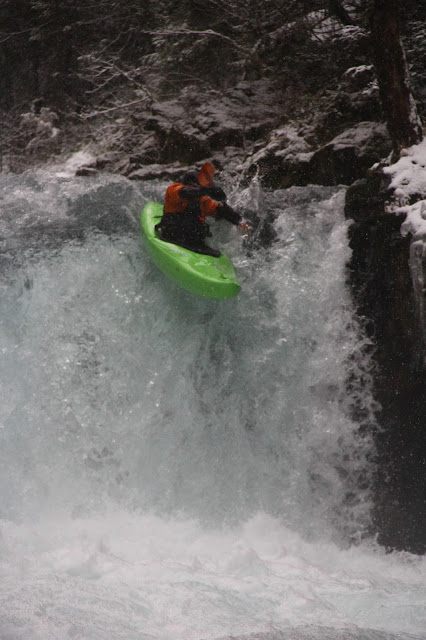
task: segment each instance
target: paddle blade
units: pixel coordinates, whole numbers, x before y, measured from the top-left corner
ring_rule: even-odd
[[[215,167],[209,162],[207,162],[201,167],[198,178],[200,185],[206,187],[213,186],[213,182],[215,171]]]

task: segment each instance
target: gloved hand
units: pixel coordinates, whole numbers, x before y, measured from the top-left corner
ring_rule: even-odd
[[[252,224],[248,221],[242,221],[238,224],[238,228],[239,232],[243,235],[247,235],[251,232],[252,228]]]
[[[217,201],[224,202],[226,201],[226,195],[222,188],[217,186],[213,186],[209,187],[202,187],[201,192],[202,190],[202,195],[207,196]]]

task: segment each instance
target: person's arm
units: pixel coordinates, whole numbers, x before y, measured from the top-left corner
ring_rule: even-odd
[[[204,216],[211,216],[217,219],[225,219],[232,224],[238,227],[239,231],[245,234],[249,233],[251,229],[251,223],[243,220],[240,214],[234,210],[228,205],[224,203],[218,203],[210,198],[208,197],[202,197],[200,201],[201,203],[201,209]]]
[[[201,197],[206,196],[214,200],[219,201],[226,202],[226,195],[223,190],[219,187],[188,186],[184,186],[179,189],[179,196],[184,199],[192,199]]]
[[[223,218],[232,224],[236,225],[240,224],[242,218],[240,214],[234,210],[227,204],[223,204],[218,206],[216,216],[218,218]]]
[[[240,233],[246,234],[250,233],[252,226],[250,222],[246,220],[243,220],[241,215],[226,204],[221,205],[223,206],[218,205],[217,213],[216,217],[220,218],[220,217],[224,218],[231,223],[237,226]]]
[[[201,197],[202,193],[201,192],[202,187],[190,186],[183,186],[179,189],[178,193],[179,197],[185,200],[189,200]]]
[[[202,194],[203,196],[207,196],[211,198],[216,201],[225,203],[227,198],[225,193],[221,187],[217,186],[212,186],[208,187],[202,187]]]

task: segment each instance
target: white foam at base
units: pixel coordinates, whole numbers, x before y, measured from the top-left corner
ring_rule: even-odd
[[[6,631],[18,620],[23,635],[5,636],[35,640],[76,638],[111,640],[151,637],[163,640],[189,640],[264,632],[310,624],[343,629],[358,629],[362,639],[362,628],[421,635],[426,627],[426,612],[422,605],[426,600],[425,559],[402,553],[389,555],[373,545],[341,550],[332,544],[310,544],[269,515],[259,514],[235,528],[205,529],[197,521],[112,511],[102,516],[71,520],[48,519],[32,524],[2,523],[1,569],[3,577],[0,589],[1,630]],[[11,554],[16,561],[10,565]]]

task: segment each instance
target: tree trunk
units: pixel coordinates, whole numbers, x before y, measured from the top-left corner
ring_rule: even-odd
[[[339,21],[344,25],[353,25],[354,23],[351,17],[342,4],[339,0],[329,0],[329,10],[331,14],[338,18]]]
[[[408,71],[400,35],[400,22],[401,0],[374,0],[370,23],[373,55],[377,76],[381,101],[394,149],[394,160],[399,158],[401,149],[419,143],[423,137],[422,126],[410,88],[408,78]]]

